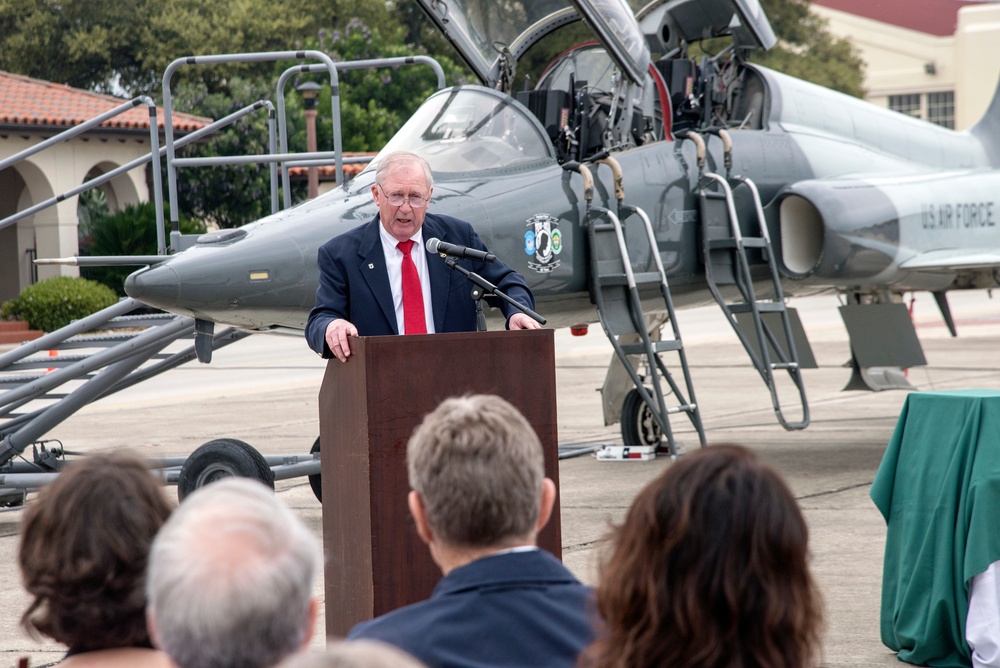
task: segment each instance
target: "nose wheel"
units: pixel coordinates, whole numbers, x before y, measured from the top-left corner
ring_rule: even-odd
[[[624,445],[659,446],[663,438],[662,432],[652,412],[643,400],[641,395],[637,389],[633,389],[627,393],[623,402],[621,414],[621,431]]]
[[[250,445],[238,439],[216,439],[203,444],[188,457],[182,467],[178,479],[178,498],[181,502],[189,494],[199,488],[221,479],[231,477],[243,477],[258,481],[274,490],[274,474],[264,457]]]

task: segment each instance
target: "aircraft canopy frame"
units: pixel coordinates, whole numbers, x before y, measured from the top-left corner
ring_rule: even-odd
[[[409,151],[419,154],[428,161],[436,177],[500,171],[517,171],[556,162],[555,150],[543,126],[531,112],[513,98],[491,88],[473,85],[462,85],[438,91],[423,104],[369,164],[362,173],[374,171],[383,156],[395,151]]]
[[[418,0],[424,10],[486,86],[495,86],[500,77],[500,61],[503,49],[509,49],[517,56],[552,30],[570,22],[570,13],[574,11],[589,22],[623,73],[630,81],[641,84],[650,60],[650,53],[643,34],[627,0],[512,0],[500,4],[492,0]]]

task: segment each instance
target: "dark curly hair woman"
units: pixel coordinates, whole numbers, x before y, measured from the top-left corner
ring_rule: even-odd
[[[597,639],[581,656],[581,665],[590,668],[650,668],[673,665],[688,668],[806,668],[817,664],[822,605],[808,567],[808,529],[793,495],[778,474],[742,446],[718,445],[685,455],[639,493],[621,526],[614,531],[610,555],[603,561],[596,599],[605,624]]]
[[[144,585],[147,560],[152,540],[172,510],[160,483],[150,472],[143,460],[131,454],[92,455],[68,466],[25,512],[18,557],[23,584],[33,600],[20,621],[31,635],[42,634],[70,647],[66,658],[60,668],[170,667],[167,656],[153,649],[146,629]]]

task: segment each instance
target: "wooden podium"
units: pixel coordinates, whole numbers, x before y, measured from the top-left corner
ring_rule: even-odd
[[[407,441],[416,425],[445,398],[470,393],[499,395],[521,410],[537,433],[544,448],[546,475],[558,484],[558,451],[553,330],[533,330],[399,336],[365,337],[351,340],[352,355],[345,364],[333,358],[328,365],[319,395],[325,567],[326,628],[328,637],[342,637],[357,623],[429,597],[441,574],[415,529],[406,504],[409,488],[405,457]],[[560,511],[558,497],[550,521],[539,537],[539,545],[561,559]]]

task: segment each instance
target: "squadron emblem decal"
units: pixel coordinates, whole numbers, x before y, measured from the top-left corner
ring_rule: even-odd
[[[528,261],[529,268],[539,273],[550,273],[562,264],[555,256],[559,255],[563,248],[561,233],[558,227],[559,220],[546,214],[537,214],[526,221],[527,229],[524,236],[525,243],[524,250],[527,255],[535,257],[536,262]]]

